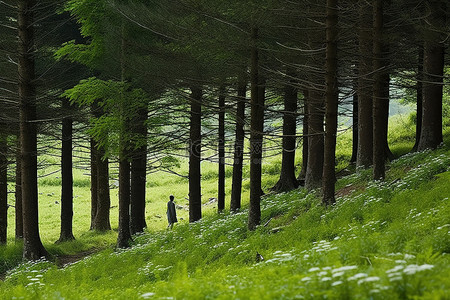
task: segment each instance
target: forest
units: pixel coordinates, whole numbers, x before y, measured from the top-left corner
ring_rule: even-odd
[[[0,286],[6,299],[102,299],[175,298],[310,299],[324,298],[341,299],[444,299],[450,284],[443,274],[450,271],[449,198],[450,132],[449,4],[444,0],[319,0],[203,1],[199,0],[1,0],[0,5]],[[166,212],[169,195],[174,195],[179,223],[167,230]],[[127,263],[140,274],[116,284],[112,277],[125,278]],[[58,283],[51,278],[65,278],[67,286]],[[69,288],[79,288],[79,293],[67,294]],[[89,273],[85,282],[74,278]],[[394,112],[396,105],[405,108],[405,112]],[[104,288],[93,288],[108,278]],[[412,222],[425,216],[420,225]],[[172,255],[175,249],[184,259]],[[384,280],[390,284],[374,286]],[[106,268],[118,268],[117,274]],[[46,287],[40,278],[48,278]],[[390,262],[406,261],[396,266]]]

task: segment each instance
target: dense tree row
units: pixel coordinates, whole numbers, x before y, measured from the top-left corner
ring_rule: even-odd
[[[353,160],[358,168],[373,168],[373,178],[381,181],[384,177],[386,160],[392,158],[387,141],[389,102],[392,88],[415,90],[418,110],[416,144],[418,150],[438,147],[442,141],[442,102],[449,28],[447,2],[442,0],[415,1],[353,0],[290,1],[284,0],[245,1],[161,0],[74,0],[68,1],[21,0],[1,2],[1,47],[0,104],[0,243],[6,243],[7,167],[16,161],[16,237],[24,239],[24,257],[34,259],[47,255],[39,237],[38,223],[37,174],[38,136],[57,136],[61,143],[62,201],[60,241],[73,239],[72,227],[73,207],[72,177],[74,133],[87,136],[90,143],[91,197],[91,230],[110,230],[109,161],[119,164],[119,224],[118,247],[128,247],[132,235],[145,229],[145,189],[147,172],[155,168],[169,169],[187,146],[189,162],[189,221],[194,222],[202,218],[201,161],[207,159],[218,162],[218,210],[225,210],[225,165],[229,158],[233,163],[230,211],[238,211],[241,207],[243,164],[250,164],[250,190],[248,228],[254,230],[261,223],[262,166],[268,140],[282,140],[277,150],[282,154],[280,178],[272,190],[287,191],[302,185],[309,190],[320,188],[324,205],[335,204],[335,154],[339,115],[353,116]],[[295,155],[299,140],[303,146],[301,171],[296,172]],[[89,128],[80,133],[77,128]],[[283,126],[275,126],[279,119]]]

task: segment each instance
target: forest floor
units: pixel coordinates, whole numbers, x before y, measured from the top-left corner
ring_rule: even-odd
[[[166,230],[167,222],[163,216],[168,194],[173,193],[179,205],[184,208],[187,182],[184,178],[162,176],[150,178],[147,219],[149,225],[144,234],[136,235],[130,249],[116,249],[117,229],[117,208],[111,209],[111,231],[104,233],[90,231],[89,188],[80,174],[76,177],[79,186],[74,188],[75,204],[74,225],[76,241],[54,244],[58,236],[58,212],[60,208],[54,201],[58,198],[59,180],[48,177],[41,180],[42,205],[41,231],[44,244],[55,259],[30,262],[22,262],[20,245],[12,238],[7,247],[0,247],[0,299],[254,299],[447,299],[450,292],[450,186],[450,126],[446,126],[444,145],[435,151],[408,153],[414,142],[414,128],[401,123],[391,140],[397,159],[388,163],[385,181],[372,181],[372,170],[354,170],[354,166],[348,165],[349,152],[340,156],[347,160],[347,164],[339,163],[336,187],[336,205],[330,208],[322,206],[319,191],[307,192],[302,188],[286,193],[268,193],[261,200],[261,225],[254,231],[247,231],[248,205],[248,179],[243,182],[243,209],[234,215],[226,211],[218,215],[214,204],[202,206],[203,219],[189,224],[186,209],[179,209],[179,223],[171,230]],[[216,165],[205,163],[202,167],[203,175],[202,190],[205,203],[217,194]],[[266,191],[278,181],[280,161],[276,159],[263,164],[263,186]],[[338,150],[349,149],[347,140],[342,140]],[[116,190],[112,190],[112,200],[116,197]],[[255,258],[259,252],[265,260]],[[401,130],[408,131],[406,136]]]
[[[57,256],[55,260],[56,265],[60,268],[63,268],[69,265],[77,262],[89,256],[104,250],[105,249],[99,248],[93,248],[91,249],[86,251],[82,251],[75,254],[69,254]]]
[[[7,272],[5,280],[0,283],[3,299],[167,299],[413,299],[445,299],[450,292],[450,199],[450,148],[449,144],[437,150],[409,154],[390,162],[385,182],[371,181],[371,170],[360,170],[339,179],[337,183],[337,204],[332,208],[324,208],[317,193],[308,193],[302,188],[286,193],[265,195],[261,202],[261,226],[251,233],[246,227],[248,208],[236,214],[224,213],[207,213],[201,221],[193,223],[180,222],[171,230],[149,230],[135,237],[130,249],[116,249],[110,246],[103,249],[93,248],[71,255],[60,255],[56,262],[43,260],[23,263]]]

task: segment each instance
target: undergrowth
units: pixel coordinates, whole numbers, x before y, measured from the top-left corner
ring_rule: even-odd
[[[61,268],[46,260],[23,263],[7,272],[5,281],[0,283],[1,299],[124,299],[366,299],[445,299],[450,293],[450,201],[450,149],[443,147],[438,150],[405,155],[389,164],[386,181],[370,181],[370,171],[362,170],[339,180],[337,204],[330,208],[322,207],[318,193],[307,193],[302,189],[280,194],[264,196],[261,203],[262,213],[262,225],[252,232],[247,230],[247,208],[236,214],[209,214],[201,220],[192,224],[181,223],[172,230],[154,230],[134,237],[133,247],[125,250],[108,249]],[[264,258],[257,260],[257,252]]]

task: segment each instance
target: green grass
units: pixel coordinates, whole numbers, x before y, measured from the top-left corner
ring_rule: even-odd
[[[187,181],[179,177],[157,174],[149,175],[147,212],[148,232],[134,238],[133,247],[126,250],[115,250],[112,246],[116,237],[115,231],[103,235],[89,231],[89,187],[74,188],[76,199],[74,226],[77,241],[53,245],[59,234],[59,205],[54,203],[60,196],[59,187],[51,184],[40,185],[40,227],[45,246],[54,254],[72,254],[96,247],[106,249],[63,268],[47,261],[21,263],[20,246],[10,239],[7,247],[0,247],[3,268],[8,270],[5,281],[0,281],[0,299],[153,299],[353,299],[446,299],[450,293],[450,202],[450,137],[447,127],[444,146],[437,150],[404,155],[412,146],[415,141],[406,137],[411,135],[412,124],[397,122],[398,126],[390,136],[395,154],[404,156],[388,164],[386,182],[371,181],[371,170],[364,170],[342,178],[337,182],[338,196],[336,206],[328,209],[322,206],[316,193],[307,193],[302,188],[288,193],[266,195],[262,201],[262,224],[253,233],[246,230],[247,212],[245,208],[238,214],[217,214],[213,205],[204,208],[204,219],[193,224],[188,223],[187,210],[178,210],[180,222],[173,230],[166,230],[165,205],[169,194],[174,194],[177,204],[186,205]],[[203,201],[216,196],[215,164],[204,162],[201,169],[212,178],[202,181]],[[276,182],[279,157],[265,159],[263,185],[266,189]],[[345,168],[352,148],[338,146],[339,168]],[[112,208],[111,213],[112,228],[117,230],[117,208]],[[349,131],[340,135],[340,145],[348,145]],[[116,206],[117,190],[112,190],[112,206]],[[261,262],[256,261],[256,251],[266,258]],[[243,193],[244,207],[248,201],[248,189]],[[244,179],[244,187],[248,186],[248,181]],[[183,164],[178,171],[185,170]]]

